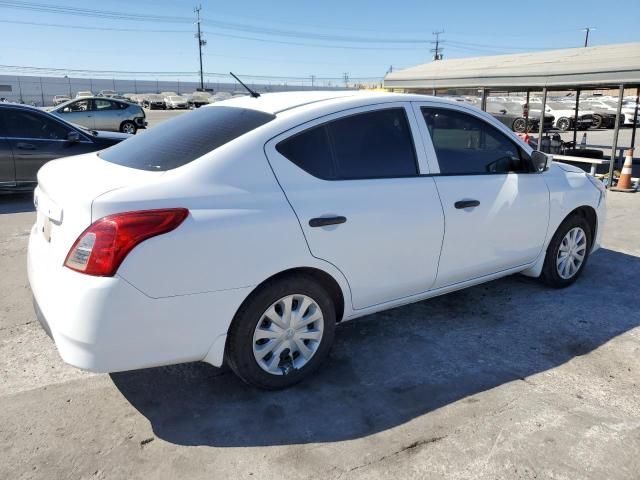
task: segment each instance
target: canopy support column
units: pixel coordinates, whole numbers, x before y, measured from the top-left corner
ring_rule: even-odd
[[[481,94],[481,109],[482,111],[486,111],[487,97],[488,92],[487,89],[483,88],[482,87]]]
[[[541,151],[542,138],[544,131],[544,121],[546,104],[547,96],[547,87],[543,87],[542,96],[542,102],[540,116],[539,131],[538,144],[537,149]]]
[[[613,174],[614,168],[617,158],[617,146],[619,133],[621,110],[623,101],[624,91],[624,86],[622,83],[619,87],[619,92],[617,108],[617,112],[614,131],[613,140],[611,150],[610,162],[609,167],[609,180],[606,188],[611,188],[613,183]]]
[[[577,146],[577,130],[578,126],[579,110],[579,105],[580,89],[577,89],[576,92],[575,113],[574,112],[573,139],[574,147]]]
[[[632,128],[632,134],[630,148],[633,150],[635,146],[636,126],[637,128],[636,124],[638,116],[638,111],[640,100],[640,88],[637,88],[636,95],[636,99],[635,106],[633,123]]]
[[[529,107],[530,95],[530,91],[528,88],[526,91],[526,98],[524,110],[525,122],[525,133],[529,131]]]

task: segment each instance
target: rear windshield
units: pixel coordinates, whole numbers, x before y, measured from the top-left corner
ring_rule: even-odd
[[[255,110],[220,106],[218,107],[205,107],[164,122],[158,126],[137,134],[123,142],[100,152],[99,156],[106,161],[141,170],[158,171],[170,170],[184,165],[250,131],[275,119],[275,115]]]

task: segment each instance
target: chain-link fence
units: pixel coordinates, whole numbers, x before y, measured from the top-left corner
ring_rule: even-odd
[[[195,81],[167,80],[152,80],[89,78],[23,76],[11,75],[0,75],[0,98],[5,98],[9,101],[29,104],[37,106],[52,106],[54,96],[66,96],[73,99],[77,93],[83,91],[90,91],[95,95],[104,90],[115,91],[120,94],[135,93],[133,94],[172,92],[179,94],[186,94],[194,92],[200,87],[200,83]],[[344,86],[316,85],[311,78],[307,80],[299,80],[293,84],[285,83],[256,83],[246,82],[251,87],[260,92],[318,89],[327,90],[344,89]],[[206,81],[204,87],[215,92],[244,92],[243,88],[237,83],[212,81]]]

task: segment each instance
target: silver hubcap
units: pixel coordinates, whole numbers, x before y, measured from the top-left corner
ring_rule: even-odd
[[[566,234],[561,243],[558,251],[556,263],[559,276],[564,279],[569,279],[573,277],[580,268],[586,255],[587,241],[586,235],[583,229],[579,227],[575,227]]]
[[[262,369],[273,375],[284,375],[307,364],[316,352],[321,342],[324,329],[324,321],[321,309],[313,299],[305,295],[299,294],[293,294],[282,298],[270,306],[262,315],[255,329],[253,337],[253,351],[255,360]]]
[[[128,134],[134,133],[135,129],[136,128],[132,125],[130,124],[126,124],[124,125],[123,126],[123,132],[126,133],[130,133]]]

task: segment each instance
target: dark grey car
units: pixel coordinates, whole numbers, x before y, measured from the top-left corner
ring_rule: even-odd
[[[33,188],[37,182],[36,175],[40,167],[45,163],[53,159],[101,150],[127,139],[130,135],[119,133],[89,130],[73,125],[37,108],[16,104],[0,103],[0,191],[13,191]]]
[[[145,128],[147,124],[145,113],[140,106],[124,101],[105,98],[92,97],[73,100],[48,110],[53,114],[67,121],[92,129],[121,132],[135,135],[138,129]]]

